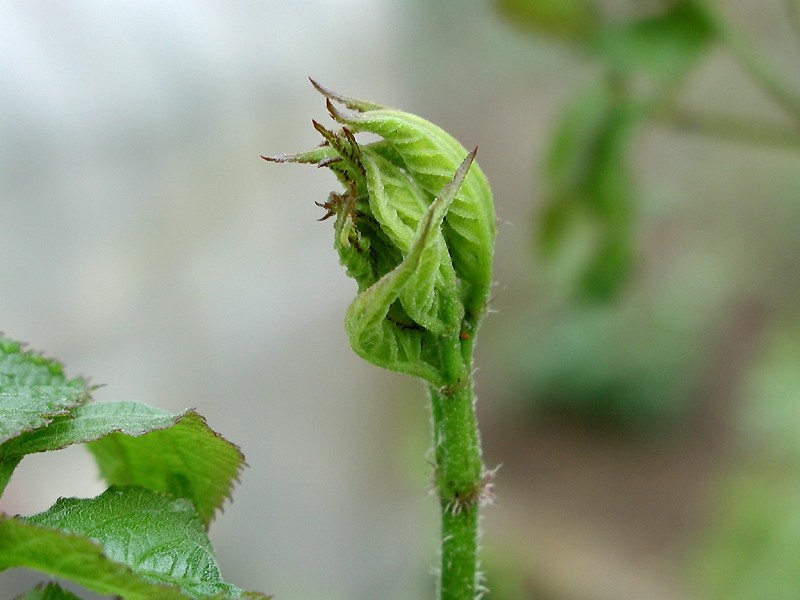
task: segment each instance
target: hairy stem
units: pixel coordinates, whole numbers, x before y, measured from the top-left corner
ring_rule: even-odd
[[[443,389],[430,386],[435,446],[435,484],[441,511],[441,529],[440,600],[474,600],[478,592],[477,553],[478,541],[478,517],[480,502],[484,493],[484,471],[481,458],[480,442],[475,413],[471,378],[467,376],[465,381],[456,387]]]

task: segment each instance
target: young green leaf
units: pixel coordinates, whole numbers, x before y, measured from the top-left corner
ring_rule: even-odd
[[[97,461],[102,477],[110,484],[135,484],[193,501],[202,522],[207,526],[230,493],[244,463],[244,458],[239,448],[212,430],[202,416],[191,410],[172,418],[175,423],[168,427],[145,432],[129,433],[124,430],[112,433],[87,445]],[[154,411],[152,419],[168,419],[164,413],[159,417]]]
[[[320,147],[305,153],[262,158],[275,162],[314,163],[331,169],[345,188],[344,193],[332,192],[326,202],[316,203],[326,210],[323,220],[334,215],[334,245],[342,265],[358,285],[358,295],[348,309],[344,324],[353,350],[365,360],[378,366],[420,377],[430,383],[435,445],[436,486],[442,512],[442,547],[438,597],[444,600],[473,600],[479,595],[477,566],[478,508],[489,484],[482,466],[472,390],[472,353],[478,326],[486,311],[492,274],[492,257],[496,227],[489,183],[474,160],[478,148],[468,153],[460,143],[442,129],[416,116],[328,90],[312,80],[312,84],[326,99],[327,112],[343,127],[335,132],[313,122],[324,141]],[[380,141],[361,145],[354,136],[362,131],[380,136]],[[353,112],[343,112],[334,106],[335,101]]]
[[[327,108],[333,119],[355,132],[369,132],[381,136],[391,147],[393,154],[405,170],[428,195],[431,202],[451,180],[467,152],[459,142],[439,127],[417,116],[332,92],[315,83],[315,87],[328,99]],[[471,321],[484,313],[492,280],[492,260],[496,227],[492,195],[487,179],[478,165],[474,164],[458,189],[444,220],[442,227],[454,269],[459,278],[466,318]],[[344,113],[335,108],[332,99],[358,112]]]
[[[75,407],[87,402],[90,397],[90,388],[83,378],[66,379],[61,363],[31,351],[24,350],[23,345],[0,335],[0,443],[20,434],[46,425],[57,416],[65,414]]]
[[[314,128],[324,137],[323,145],[305,153],[263,158],[275,162],[315,163],[331,169],[345,186],[345,193],[331,193],[327,202],[317,203],[327,211],[323,219],[334,216],[334,246],[348,275],[357,281],[359,295],[347,313],[346,327],[353,350],[365,359],[382,367],[422,377],[436,386],[457,384],[469,373],[475,333],[486,310],[492,278],[492,257],[496,228],[491,190],[472,154],[441,128],[417,116],[328,90],[312,80],[312,84],[325,97],[328,112],[343,128],[332,132],[314,121]],[[360,145],[354,133],[370,132],[383,138],[376,142]],[[335,101],[353,112],[344,112],[333,105]]]
[[[93,591],[137,600],[153,599],[218,598],[265,597],[259,594],[247,593],[222,581],[208,538],[192,504],[184,499],[177,499],[140,487],[113,487],[94,499],[62,499],[46,511],[28,518],[0,517],[0,570],[15,567],[26,567],[71,580]]]
[[[457,331],[447,335],[439,335],[424,329],[399,325],[390,318],[389,314],[395,302],[414,280],[415,274],[424,269],[422,263],[454,198],[475,156],[474,150],[465,159],[456,171],[453,180],[449,182],[428,209],[415,234],[415,238],[402,262],[394,269],[358,296],[349,307],[345,320],[345,326],[354,351],[366,360],[385,368],[418,376],[437,386],[441,386],[458,382],[468,375],[458,348],[459,335]],[[460,306],[449,310],[464,310]]]

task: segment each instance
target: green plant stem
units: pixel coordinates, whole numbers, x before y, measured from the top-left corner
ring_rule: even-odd
[[[652,118],[655,122],[685,132],[718,137],[733,141],[772,147],[796,149],[800,148],[800,128],[786,126],[766,121],[749,118],[745,119],[708,112],[696,112],[673,106],[653,112]]]
[[[461,386],[442,389],[430,386],[435,446],[435,484],[439,499],[441,512],[441,529],[440,600],[475,600],[478,590],[477,558],[478,536],[478,513],[484,489],[484,476],[471,379],[468,375]]]
[[[757,52],[747,40],[731,27],[728,22],[711,9],[708,2],[702,2],[709,17],[713,19],[716,30],[720,36],[744,70],[775,103],[783,109],[796,120],[800,122],[800,93],[786,83],[786,77],[779,73],[761,56]]]

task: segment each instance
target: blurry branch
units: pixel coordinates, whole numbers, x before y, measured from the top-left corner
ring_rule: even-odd
[[[786,3],[792,27],[798,44],[800,44],[800,0],[786,0]]]
[[[728,21],[722,18],[705,3],[704,4],[708,16],[713,19],[715,28],[722,41],[724,41],[744,70],[775,103],[781,107],[800,123],[800,93],[785,82],[786,78],[775,70],[753,47],[742,35],[731,27]],[[797,0],[787,0],[794,15],[799,11]],[[798,31],[800,31],[800,24],[797,24]]]
[[[717,137],[732,141],[774,147],[800,149],[800,128],[792,128],[762,119],[743,118],[705,111],[701,112],[687,110],[673,105],[652,114],[653,122],[684,132]]]

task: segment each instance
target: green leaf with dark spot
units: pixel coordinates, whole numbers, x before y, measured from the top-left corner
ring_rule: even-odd
[[[102,477],[110,484],[134,484],[188,499],[193,502],[203,523],[207,526],[230,493],[244,463],[244,458],[239,448],[212,430],[202,416],[193,411],[188,411],[178,417],[174,425],[137,436],[123,432],[113,433],[89,444],[88,448],[97,460]]]
[[[203,526],[191,502],[138,487],[113,487],[95,499],[61,499],[48,510],[28,518],[0,517],[0,570],[15,567],[27,567],[70,580],[98,593],[142,600],[156,598],[167,600],[191,598],[239,598],[246,594],[234,586],[223,582]],[[248,597],[265,597],[249,592]]]

